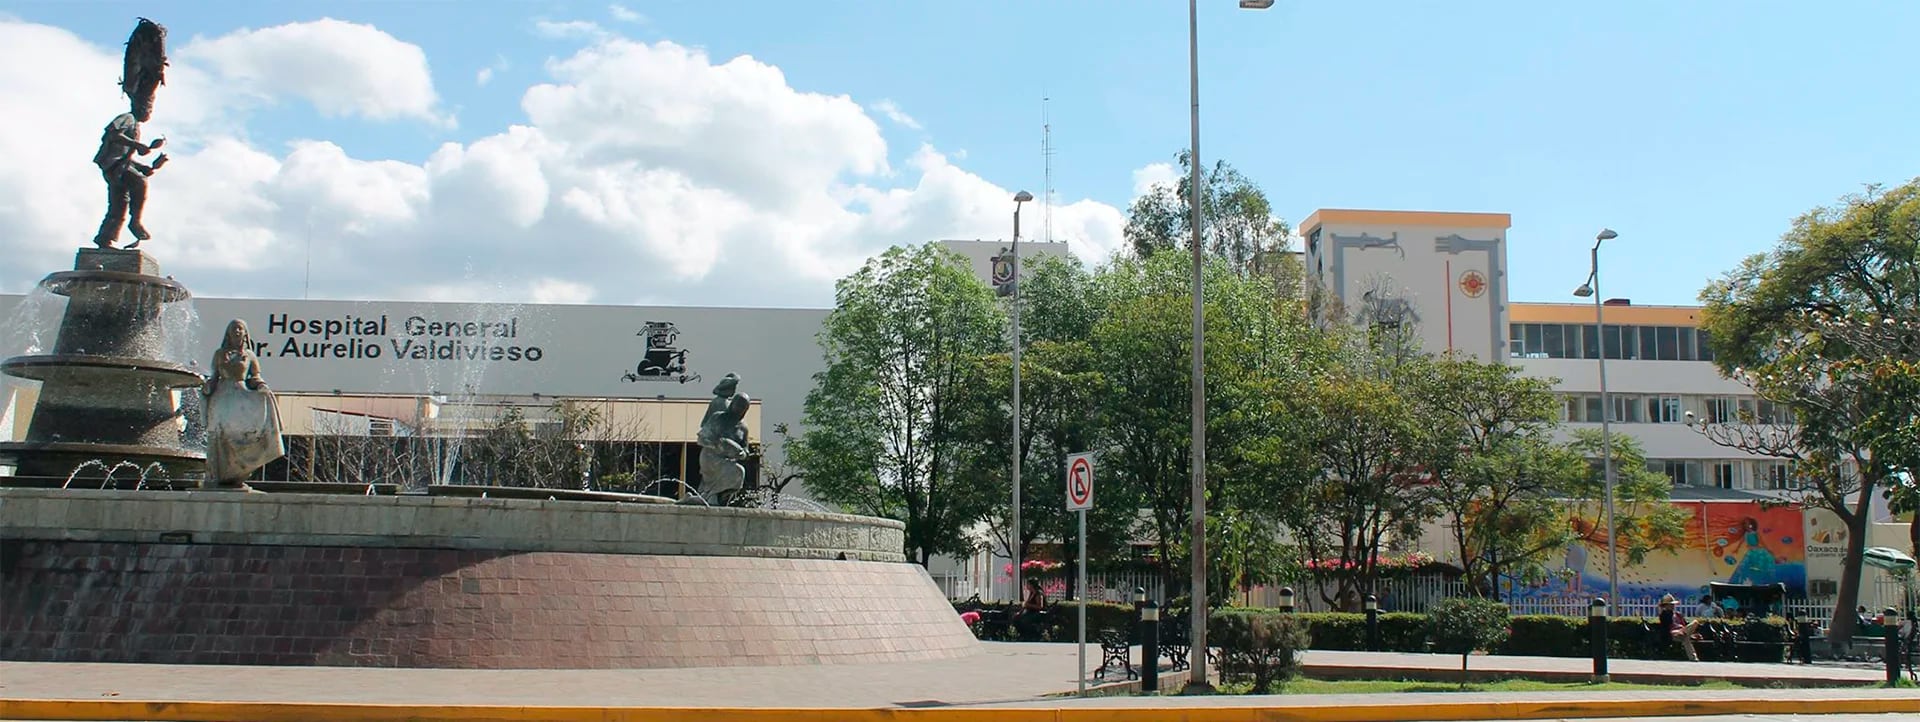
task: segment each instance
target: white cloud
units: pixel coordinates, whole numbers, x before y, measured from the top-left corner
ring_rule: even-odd
[[[875,111],[880,113],[896,124],[915,130],[920,130],[924,127],[917,120],[900,109],[894,101],[888,99],[884,99],[869,106]]]
[[[1177,186],[1179,179],[1178,173],[1172,165],[1168,163],[1161,162],[1147,165],[1132,172],[1134,198],[1149,194],[1155,186]]]
[[[476,84],[483,87],[487,85],[492,81],[496,74],[509,68],[510,66],[508,61],[503,55],[497,58],[496,62],[479,70],[476,75]]]
[[[310,259],[314,297],[801,306],[831,304],[833,282],[883,247],[947,238],[1004,238],[1010,190],[969,172],[929,144],[916,150],[895,175],[876,117],[846,96],[796,90],[778,68],[746,56],[718,61],[669,41],[649,44],[608,37],[546,65],[547,81],[527,88],[520,100],[526,122],[442,145],[417,162],[356,158],[334,142],[308,139],[270,148],[247,141],[248,106],[316,63],[331,62],[353,74],[395,53],[381,42],[325,47],[294,41],[284,53],[257,47],[269,28],[205,41],[214,51],[179,54],[150,128],[175,133],[174,162],[154,177],[147,224],[157,235],[148,245],[169,273],[204,295],[286,297],[303,284]],[[100,218],[102,180],[88,163],[102,125],[126,106],[116,87],[119,47],[95,46],[56,28],[0,20],[0,98],[24,99],[0,117],[0,239],[0,291],[22,291],[47,271],[65,267]],[[1096,261],[1120,242],[1121,212],[1112,206],[1085,200],[1053,207],[1054,235]],[[371,82],[365,77],[307,95],[321,111],[422,118],[438,111],[433,103],[404,107],[378,96],[347,101],[341,89]],[[424,55],[397,66],[400,73],[426,75]]]
[[[569,21],[552,21],[541,19],[534,22],[534,30],[537,35],[551,39],[571,39],[582,38],[595,39],[605,37],[609,34],[595,22],[581,20]]]
[[[628,8],[618,3],[608,6],[609,15],[615,20],[620,22],[637,24],[646,22],[645,16]]]
[[[180,58],[209,68],[228,92],[268,100],[290,95],[304,99],[325,116],[355,115],[378,120],[412,117],[440,124],[451,121],[436,108],[438,102],[425,52],[372,26],[329,19],[287,24],[256,30],[242,29],[207,41],[196,37],[179,52]]]

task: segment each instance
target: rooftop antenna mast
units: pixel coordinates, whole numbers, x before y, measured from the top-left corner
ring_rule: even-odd
[[[1050,97],[1043,95],[1043,127],[1042,154],[1045,167],[1044,174],[1042,199],[1043,203],[1043,240],[1048,243],[1052,243],[1051,228],[1051,211],[1054,199],[1054,193],[1052,185],[1052,160],[1054,152],[1050,140],[1050,114],[1049,107]]]

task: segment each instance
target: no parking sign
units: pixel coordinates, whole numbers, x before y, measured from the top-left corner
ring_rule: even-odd
[[[1082,511],[1090,509],[1093,504],[1094,467],[1092,453],[1084,453],[1068,456],[1066,486],[1066,509],[1070,511]]]

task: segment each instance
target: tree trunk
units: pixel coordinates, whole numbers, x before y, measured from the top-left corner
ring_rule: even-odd
[[[1863,573],[1863,555],[1871,523],[1870,504],[1875,484],[1864,483],[1854,510],[1842,518],[1848,529],[1847,547],[1843,563],[1843,569],[1828,636],[1836,645],[1849,643],[1855,631],[1855,610],[1858,604]]]

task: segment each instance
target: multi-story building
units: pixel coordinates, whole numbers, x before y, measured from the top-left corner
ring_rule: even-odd
[[[1555,379],[1566,433],[1599,425],[1602,412],[1598,363],[1604,345],[1592,303],[1509,303],[1504,245],[1511,218],[1506,214],[1324,209],[1312,213],[1302,225],[1307,273],[1359,320],[1378,322],[1383,316],[1414,324],[1423,349],[1509,363],[1536,377]],[[1711,493],[1691,493],[1697,488],[1780,493],[1792,484],[1785,463],[1718,446],[1688,425],[1688,412],[1706,422],[1732,421],[1744,409],[1763,421],[1786,420],[1785,411],[1755,397],[1750,389],[1718,373],[1704,333],[1698,330],[1699,307],[1637,306],[1617,298],[1606,302],[1604,341],[1613,431],[1637,439],[1652,469],[1672,478],[1682,498],[1712,497]]]
[[[1760,423],[1792,423],[1790,412],[1756,396],[1750,388],[1721,374],[1715,366],[1707,334],[1698,328],[1700,308],[1675,306],[1636,306],[1619,299],[1606,301],[1604,334],[1597,323],[1593,304],[1513,303],[1507,339],[1509,361],[1531,376],[1556,379],[1555,390],[1561,401],[1561,418],[1567,431],[1598,427],[1605,413],[1614,432],[1637,440],[1651,470],[1668,476],[1684,496],[1709,496],[1687,492],[1697,488],[1748,491],[1767,496],[1785,496],[1794,486],[1786,462],[1718,445],[1687,422],[1732,423],[1746,417]],[[1609,396],[1603,406],[1599,381],[1599,362],[1604,350]]]
[[[1511,219],[1505,214],[1340,210],[1317,210],[1302,225],[1306,271],[1358,323],[1413,323],[1424,351],[1458,353],[1519,366],[1527,375],[1551,379],[1560,401],[1560,435],[1564,438],[1608,420],[1613,434],[1637,441],[1649,469],[1672,480],[1671,502],[1692,513],[1682,548],[1621,569],[1622,595],[1698,592],[1709,581],[1786,584],[1793,593],[1818,597],[1833,593],[1847,541],[1838,519],[1828,511],[1775,502],[1797,497],[1795,476],[1785,461],[1716,444],[1688,421],[1792,424],[1790,411],[1758,398],[1750,388],[1719,373],[1696,306],[1637,306],[1625,299],[1603,300],[1605,325],[1592,303],[1511,303],[1507,297],[1505,243]],[[1606,584],[1605,547],[1575,544],[1565,564],[1574,573],[1533,590],[1543,594],[1574,593]],[[1459,557],[1435,528],[1421,543],[1442,559]],[[1870,530],[1870,543],[1889,543],[1904,530],[1879,523]],[[1606,360],[1607,398],[1600,396],[1600,360]]]

